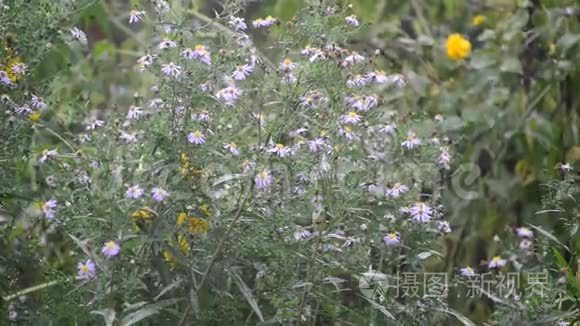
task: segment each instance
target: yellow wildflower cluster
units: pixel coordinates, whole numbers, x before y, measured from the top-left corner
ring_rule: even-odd
[[[177,247],[183,255],[187,255],[190,249],[190,245],[188,240],[185,236],[181,235],[177,235]],[[164,260],[168,263],[171,269],[173,269],[176,267],[177,263],[175,256],[168,250],[165,250],[162,252]],[[175,247],[174,243],[170,241],[169,244],[170,246]]]
[[[135,211],[131,214],[131,217],[136,229],[140,232],[144,226],[148,224],[151,220],[155,213],[154,212],[150,207],[146,206],[143,207]]]
[[[191,162],[187,154],[183,153],[181,155],[181,165],[179,171],[182,176],[188,178],[190,181],[193,177],[203,175],[204,171],[205,170],[196,168],[191,165]]]
[[[183,213],[178,214],[177,219],[177,225],[181,227],[182,226],[186,225],[190,234],[194,234],[207,233],[209,229],[209,222],[206,220],[196,216],[189,216],[185,213],[181,212]]]
[[[5,71],[7,75],[11,82],[15,83],[21,78],[21,74],[14,70],[14,68],[23,63],[20,57],[14,54],[14,51],[10,48],[5,48],[5,55],[0,62],[0,70]]]

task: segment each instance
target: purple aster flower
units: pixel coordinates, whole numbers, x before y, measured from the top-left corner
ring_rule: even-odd
[[[417,222],[426,222],[430,221],[433,216],[433,210],[426,204],[421,202],[417,202],[419,203],[415,203],[409,210],[409,213],[414,221]]]
[[[58,201],[54,199],[50,199],[50,200],[44,203],[42,207],[43,212],[46,218],[49,219],[53,219],[55,216],[57,211]]]
[[[264,170],[262,171],[256,175],[255,180],[256,185],[258,189],[263,189],[267,188],[272,184],[273,180],[273,178],[268,170]]]
[[[130,187],[129,186],[126,192],[126,197],[129,199],[138,199],[142,197],[144,193],[144,190],[138,185],[134,185]]]
[[[466,267],[460,269],[461,275],[465,277],[472,277],[476,275],[475,271],[470,266],[466,266]]]
[[[102,248],[102,252],[105,256],[110,258],[115,256],[119,254],[120,250],[120,246],[116,243],[113,241],[107,241]]]
[[[187,138],[189,143],[192,143],[198,145],[205,143],[206,139],[205,135],[199,131],[194,131],[196,132],[191,132],[189,133]]]
[[[77,266],[78,270],[78,273],[77,278],[82,280],[86,280],[94,278],[96,274],[96,268],[94,263],[89,259],[85,262],[79,262]]]
[[[390,246],[397,245],[400,243],[400,238],[398,234],[392,232],[388,234],[383,238],[383,239],[386,245]]]
[[[152,190],[152,195],[153,199],[157,201],[157,202],[161,202],[165,200],[168,196],[169,198],[169,194],[166,190],[156,187],[155,186]]]
[[[506,260],[501,258],[501,256],[495,256],[489,261],[488,266],[490,268],[495,268],[499,269],[506,265],[507,261]]]

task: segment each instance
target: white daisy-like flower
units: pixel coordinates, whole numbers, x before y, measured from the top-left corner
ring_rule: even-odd
[[[82,42],[86,42],[87,41],[87,37],[86,33],[77,27],[75,25],[70,31],[70,33],[73,38],[73,39],[78,40]]]
[[[25,63],[19,62],[21,63],[16,63],[11,66],[11,69],[14,74],[21,75],[25,75],[27,71],[28,67]]]
[[[388,125],[381,126],[379,127],[378,132],[382,134],[388,135],[393,134],[396,130],[397,126],[394,124],[386,124]]]
[[[139,22],[143,20],[145,15],[145,11],[132,10],[130,13],[129,22],[129,24],[131,24]]]
[[[152,190],[152,197],[155,201],[159,202],[163,202],[165,199],[169,197],[169,192],[163,189],[158,187],[154,187]]]
[[[55,160],[58,155],[58,153],[56,149],[50,150],[47,149],[43,150],[41,157],[39,159],[39,163],[44,163],[48,161]]]
[[[194,49],[192,53],[192,58],[196,59],[207,65],[211,65],[211,58],[210,53],[205,45],[204,45],[199,44],[194,47]]]
[[[13,84],[10,78],[7,73],[3,70],[0,70],[0,82],[1,82],[6,85],[11,85]]]
[[[122,131],[120,131],[120,135],[119,138],[129,144],[131,144],[137,142],[137,134],[135,133],[129,133]]]
[[[32,109],[27,105],[25,103],[25,105],[17,107],[14,110],[15,113],[20,116],[27,116],[32,113]]]
[[[507,261],[499,256],[494,256],[488,263],[488,267],[491,268],[499,269],[506,265],[507,263]]]
[[[268,152],[273,153],[279,156],[280,157],[286,157],[290,155],[292,153],[290,148],[282,144],[278,143],[268,150]]]
[[[345,58],[343,62],[343,66],[346,66],[351,65],[356,63],[360,63],[364,61],[365,59],[365,57],[361,55],[356,52],[352,52],[350,55]]]
[[[443,147],[439,150],[441,150],[440,154],[437,160],[437,165],[441,166],[442,168],[446,170],[450,170],[450,166],[451,162],[452,159],[447,147]]]
[[[127,115],[127,119],[130,120],[134,120],[138,119],[143,115],[143,111],[142,107],[138,107],[134,105],[131,105],[129,108]]]
[[[340,118],[340,122],[344,124],[358,125],[361,121],[362,123],[362,116],[358,114],[354,111],[351,111],[346,114],[341,116]]]
[[[211,81],[208,81],[201,83],[199,86],[201,92],[204,93],[209,92],[213,90],[213,85]]]
[[[447,221],[438,221],[437,226],[438,231],[442,233],[448,233],[452,232],[450,225]]]
[[[177,47],[177,43],[174,41],[169,39],[165,39],[158,45],[159,49],[166,49],[173,48]]]
[[[392,246],[400,244],[400,237],[397,233],[391,232],[392,233],[388,233],[383,239],[384,243],[389,246]]]
[[[153,98],[155,99],[151,99],[148,103],[148,107],[151,109],[155,110],[160,108],[164,105],[164,101],[160,98]]]
[[[277,23],[277,19],[272,17],[273,16],[268,16],[265,18],[259,18],[253,21],[252,24],[254,28],[264,28],[269,27]]]
[[[234,80],[244,80],[252,73],[254,69],[254,65],[244,64],[246,65],[241,65],[237,66],[233,73],[231,75]]]
[[[125,194],[128,199],[139,199],[143,196],[144,192],[144,190],[138,185],[133,185],[129,187],[128,187]]]
[[[273,178],[269,170],[263,170],[257,174],[255,178],[255,183],[257,188],[260,189],[265,189],[269,187],[272,183],[273,182]]]
[[[194,131],[196,132],[191,132],[189,133],[187,138],[189,143],[192,143],[198,145],[205,143],[206,139],[205,135],[200,131]]]
[[[426,204],[422,202],[418,202],[409,208],[408,214],[409,213],[410,214],[413,221],[421,223],[427,222],[431,220],[433,216],[433,211],[431,207]]]
[[[279,69],[282,73],[286,73],[286,74],[290,73],[298,67],[298,65],[288,58],[286,58],[280,63],[279,68]]]
[[[233,142],[231,142],[224,145],[224,149],[230,152],[232,156],[238,156],[240,153],[237,144]]]
[[[316,52],[321,50],[315,47],[310,47],[312,46],[308,45],[303,49],[300,51],[301,55],[310,57],[311,56]]]
[[[532,242],[528,239],[524,239],[520,242],[519,247],[520,249],[524,251],[525,251],[529,250],[532,245]]]
[[[568,163],[564,163],[566,164],[561,164],[560,166],[560,170],[563,172],[567,173],[572,171],[573,169],[573,167]]]
[[[85,126],[85,130],[90,131],[90,130],[94,130],[98,128],[103,127],[105,123],[105,121],[95,118],[89,118],[84,121]]]
[[[230,85],[220,90],[216,93],[216,98],[223,101],[225,104],[229,105],[233,105],[238,98],[242,95],[242,91],[234,85]]]
[[[42,111],[45,110],[47,107],[47,105],[42,98],[32,94],[30,103],[33,109],[34,108]]]
[[[162,65],[162,67],[161,71],[166,75],[171,77],[176,78],[182,73],[182,68],[172,62],[171,62],[168,64]]]
[[[408,131],[407,136],[407,138],[400,145],[408,149],[412,149],[422,144],[420,139],[416,137],[415,133],[411,131]]]
[[[147,55],[143,56],[137,60],[137,62],[141,68],[141,69],[145,69],[151,65],[153,64],[155,57],[149,54],[145,54]]]
[[[360,23],[356,16],[357,15],[352,15],[345,17],[345,22],[346,20],[347,24],[357,27],[361,24]]]
[[[407,186],[398,182],[389,187],[385,190],[385,195],[390,198],[399,198],[402,194],[406,193],[409,189]]]
[[[407,82],[404,76],[400,74],[395,74],[387,76],[387,79],[386,84],[393,85],[400,88],[406,86]]]
[[[235,16],[231,16],[228,22],[228,25],[236,31],[243,31],[247,29],[247,25],[244,20],[244,18],[237,17]]]
[[[294,233],[294,239],[297,241],[301,240],[305,240],[311,237],[312,236],[312,232],[305,228],[301,227],[299,227]]]
[[[308,142],[308,147],[310,151],[311,152],[315,153],[321,150],[322,149],[326,149],[330,148],[330,146],[323,137],[318,137]]]
[[[313,63],[319,61],[321,61],[327,59],[327,54],[323,50],[317,49],[309,58],[309,62]]]
[[[460,269],[460,271],[461,275],[465,277],[472,277],[476,275],[476,274],[475,270],[471,267],[469,266],[467,266]]]
[[[45,182],[47,185],[47,186],[51,188],[55,188],[57,185],[57,179],[54,175],[50,175],[45,178]]]
[[[282,81],[284,84],[288,84],[291,85],[296,83],[297,82],[297,78],[294,74],[290,73],[284,75]]]
[[[533,231],[526,227],[519,227],[515,229],[517,236],[521,238],[533,238],[534,236],[534,235]]]

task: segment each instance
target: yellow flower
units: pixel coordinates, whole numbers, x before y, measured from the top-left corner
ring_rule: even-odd
[[[35,123],[39,121],[41,117],[41,113],[39,112],[34,112],[30,114],[29,114],[28,118],[31,122]]]
[[[174,269],[176,266],[176,260],[174,256],[168,250],[164,250],[162,254],[163,254],[163,258],[169,265],[171,269]]]
[[[207,233],[209,229],[209,222],[205,220],[198,217],[191,217],[189,220],[189,232],[193,234],[198,233]]]
[[[482,15],[478,15],[474,17],[473,17],[472,21],[472,25],[475,26],[479,26],[485,23],[486,21],[486,17]]]
[[[461,60],[466,58],[470,55],[471,49],[471,44],[469,40],[464,38],[463,36],[457,33],[455,33],[450,35],[447,39],[446,44],[446,50],[448,58],[456,61]]]
[[[14,54],[12,49],[8,48],[6,50],[5,56],[0,63],[0,70],[4,70],[8,76],[9,79],[14,83],[20,79],[21,75],[17,73],[14,69],[14,67],[22,63],[23,63],[20,57]]]
[[[154,214],[154,210],[153,212],[150,207],[145,206],[142,208],[137,210],[131,214],[131,217],[137,230],[140,231],[143,229],[141,228],[147,224],[145,223],[149,223]]]
[[[190,248],[190,245],[188,240],[182,235],[178,235],[177,240],[178,246],[182,253],[185,255],[189,252]]]
[[[203,204],[199,206],[200,213],[201,212],[207,216],[211,216],[212,214],[212,213],[207,204]]]
[[[187,214],[183,212],[182,212],[178,214],[177,219],[177,225],[179,226],[183,225],[183,224],[185,221],[187,217]]]

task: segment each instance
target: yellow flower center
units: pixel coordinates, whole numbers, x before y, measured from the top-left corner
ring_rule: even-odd
[[[358,115],[356,112],[352,111],[348,113],[348,116],[351,118],[356,118]]]
[[[283,64],[286,65],[291,65],[293,63],[290,59],[286,58],[285,60],[284,58]]]
[[[83,264],[81,267],[81,272],[84,273],[88,273],[89,271],[89,267],[87,265]]]
[[[115,249],[116,245],[113,241],[110,241],[106,243],[106,247],[110,250],[111,250]]]
[[[28,117],[28,118],[30,121],[35,123],[39,121],[41,117],[41,113],[39,112],[32,112]]]
[[[396,240],[397,236],[396,234],[392,233],[389,234],[389,239],[392,240]]]
[[[474,17],[473,17],[472,21],[472,25],[474,26],[478,26],[486,22],[486,17],[482,15],[478,15]]]
[[[194,131],[194,136],[197,138],[201,138],[203,136],[201,132],[200,131],[196,131],[195,133]]]
[[[284,149],[286,147],[282,144],[279,144],[279,143],[275,145],[276,148],[280,150]]]

